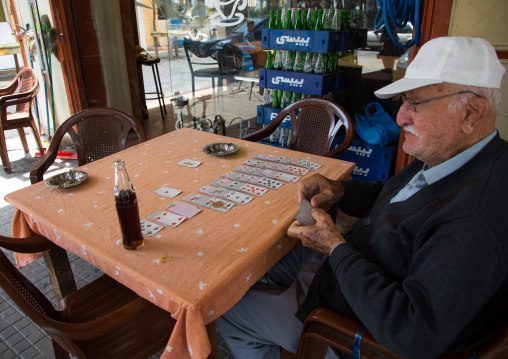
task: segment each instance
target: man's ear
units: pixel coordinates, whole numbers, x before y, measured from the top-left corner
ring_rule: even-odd
[[[474,97],[469,99],[465,111],[464,122],[462,128],[465,133],[471,133],[477,125],[479,120],[486,115],[489,110],[489,104],[488,100],[482,97]]]

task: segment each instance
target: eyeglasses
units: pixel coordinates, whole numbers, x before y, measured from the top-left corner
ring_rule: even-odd
[[[460,91],[462,92],[454,93],[450,94],[430,99],[418,102],[416,102],[412,99],[408,98],[403,94],[401,96],[403,104],[408,103],[410,111],[415,112],[416,112],[416,106],[424,103],[456,95],[464,94],[469,93],[473,94],[478,97],[483,97],[471,91]]]

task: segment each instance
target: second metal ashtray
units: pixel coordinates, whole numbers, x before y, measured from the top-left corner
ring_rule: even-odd
[[[208,145],[207,145],[203,148],[203,152],[204,152],[211,155],[218,156],[224,156],[228,155],[233,154],[238,151],[238,146],[232,143],[213,143]]]

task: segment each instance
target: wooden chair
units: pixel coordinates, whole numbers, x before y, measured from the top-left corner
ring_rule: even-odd
[[[78,165],[81,166],[125,149],[129,133],[132,129],[138,135],[139,143],[146,141],[147,137],[141,122],[135,118],[119,110],[110,108],[92,108],[78,112],[62,123],[55,133],[51,143],[47,152],[32,169],[30,173],[30,179],[32,184],[36,183],[43,180],[43,176],[46,171],[54,162],[57,156],[61,142],[65,135],[68,133],[76,148],[78,161]],[[78,127],[76,133],[74,126]]]
[[[169,313],[147,301],[106,275],[81,288],[67,296],[61,301],[59,310],[55,309],[49,300],[40,292],[36,286],[20,273],[9,260],[4,252],[0,249],[0,285],[19,308],[35,323],[39,326],[52,338],[55,358],[69,358],[69,353],[78,358],[136,358],[145,359],[161,350],[167,343],[175,322]],[[9,238],[0,236],[0,246],[6,249],[24,253],[30,253],[48,250],[56,246],[44,237],[38,235],[28,238]]]
[[[193,41],[185,38],[183,42],[184,49],[191,74],[192,90],[193,96],[195,92],[195,77],[212,79],[212,88],[215,89],[215,78],[218,78],[218,85],[222,87],[224,77],[233,75],[238,72],[236,66],[233,68],[226,66],[226,59],[222,58],[223,54],[215,48],[217,41]],[[206,65],[206,68],[195,69],[193,65]],[[191,54],[203,60],[197,61],[191,59]],[[203,62],[205,58],[210,59],[206,62]]]
[[[353,354],[355,339],[359,323],[343,316],[337,313],[324,308],[317,308],[307,317],[304,323],[297,353],[297,359],[323,359],[329,345],[349,354]],[[460,353],[454,354],[444,354],[438,357],[440,359],[468,359],[472,358],[471,353],[474,349],[480,359],[495,359],[508,358],[508,320],[505,320],[501,327],[496,328],[484,338],[471,346]],[[379,359],[388,358],[402,358],[379,345],[366,329],[361,340],[360,352],[362,358],[375,358]]]
[[[25,127],[31,128],[39,150],[42,155],[44,151],[32,113],[32,101],[38,92],[39,88],[39,84],[37,76],[34,70],[30,68],[25,68],[20,70],[11,83],[6,87],[0,89],[0,155],[5,173],[11,173],[12,171],[8,155],[4,131],[17,128],[25,153],[29,152],[26,136],[24,132]],[[7,112],[7,108],[11,106],[15,106],[15,112]]]
[[[291,104],[281,111],[269,125],[261,130],[242,138],[249,141],[258,141],[271,135],[277,128],[286,116],[289,115],[291,120],[291,134],[288,148],[294,150],[311,154],[321,155],[327,157],[332,157],[345,150],[350,146],[354,136],[354,123],[348,114],[340,105],[328,100],[317,98],[307,98]],[[345,133],[344,141],[335,149],[330,151],[330,147],[337,133],[343,126]],[[300,110],[298,116],[294,115],[296,110]]]

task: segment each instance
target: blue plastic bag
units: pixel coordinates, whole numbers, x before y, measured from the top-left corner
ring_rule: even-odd
[[[390,143],[399,142],[400,128],[392,118],[382,107],[379,103],[374,102],[369,104],[368,104],[365,110],[365,116],[358,114],[355,115],[355,131],[364,141],[372,145],[376,145],[383,147]],[[371,113],[373,109],[375,112]]]

